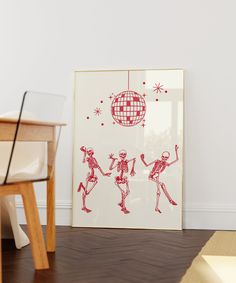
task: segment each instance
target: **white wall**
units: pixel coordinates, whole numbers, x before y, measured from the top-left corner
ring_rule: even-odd
[[[184,212],[185,228],[219,228],[236,229],[236,136],[233,122],[235,117],[236,91],[235,68],[236,64],[235,15],[236,5],[234,0],[215,1],[173,0],[57,0],[14,0],[0,0],[0,103],[4,103],[10,107],[19,101],[19,96],[27,89],[66,94],[68,98],[65,111],[65,121],[69,124],[63,131],[57,162],[57,224],[70,224],[72,172],[72,133],[73,71],[82,69],[169,68],[182,68],[186,70],[186,83],[185,174],[185,205]],[[45,190],[40,187],[37,191],[40,209],[43,219],[45,210]],[[21,215],[23,208],[19,208]]]

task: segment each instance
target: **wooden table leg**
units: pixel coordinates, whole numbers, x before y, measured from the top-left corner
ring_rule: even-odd
[[[34,261],[35,269],[37,270],[44,269],[48,269],[49,265],[46,250],[43,234],[42,229],[40,222],[38,210],[33,185],[32,183],[24,183],[26,184],[19,185],[20,193],[22,195],[24,206],[25,213],[27,222],[27,226],[29,233],[29,235],[31,246]]]
[[[47,251],[50,252],[55,252],[56,248],[56,237],[55,216],[55,169],[54,160],[56,152],[56,133],[54,128],[54,137],[52,142],[48,142],[48,173],[50,178],[47,182],[47,227],[46,231],[47,239]]]
[[[56,238],[55,219],[55,178],[54,174],[53,174],[50,179],[47,183],[47,232],[47,251],[50,252],[55,252],[56,246]]]

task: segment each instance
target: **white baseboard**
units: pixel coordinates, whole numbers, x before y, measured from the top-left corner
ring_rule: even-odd
[[[72,220],[72,203],[68,201],[57,201],[56,204],[56,225],[60,225],[71,226]],[[44,201],[38,201],[37,204],[39,211],[41,223],[43,225],[47,224],[46,223],[46,202]],[[16,202],[17,211],[18,213],[19,223],[22,224],[26,224],[25,216],[23,207],[23,203],[19,201],[20,202]]]
[[[191,204],[193,205],[185,205],[183,212],[183,228],[188,229],[202,229],[225,230],[236,230],[236,205],[222,205]],[[72,210],[72,203],[68,201],[56,201],[56,224],[59,225],[71,226]],[[38,201],[38,207],[40,215],[41,222],[44,226],[46,223],[46,205],[45,201]],[[17,202],[17,208],[19,217],[19,221],[22,225],[26,223],[24,213],[23,206],[22,202]]]
[[[236,230],[236,205],[220,204],[192,204],[184,206],[183,221],[183,227],[187,229],[202,229],[223,230]]]

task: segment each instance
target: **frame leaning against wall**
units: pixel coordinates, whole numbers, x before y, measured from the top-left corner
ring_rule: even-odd
[[[75,76],[74,142],[73,163],[73,217],[72,226],[77,227],[139,228],[154,229],[182,229],[182,206],[183,144],[184,74],[183,70],[177,69],[163,70],[126,70],[76,71]]]

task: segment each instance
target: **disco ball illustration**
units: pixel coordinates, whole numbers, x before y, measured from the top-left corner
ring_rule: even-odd
[[[116,95],[113,100],[111,106],[111,113],[113,118],[119,125],[127,127],[131,127],[136,125],[142,121],[145,115],[146,111],[146,104],[144,99],[141,95],[134,91],[128,90],[126,90]]]

